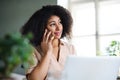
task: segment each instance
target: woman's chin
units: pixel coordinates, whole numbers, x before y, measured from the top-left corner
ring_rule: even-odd
[[[62,37],[60,36],[55,36],[54,39],[60,39]]]

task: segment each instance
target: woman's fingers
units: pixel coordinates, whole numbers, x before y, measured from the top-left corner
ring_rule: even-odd
[[[47,30],[46,28],[43,36],[43,40],[44,42],[47,34]]]
[[[47,34],[46,38],[46,42],[48,42],[50,39],[51,31]]]
[[[51,38],[53,41],[52,37],[53,39],[52,33],[53,32],[49,31],[46,29],[44,34],[43,37],[43,42],[49,43],[47,42],[51,41]]]
[[[55,38],[54,37],[53,35],[50,39],[50,42],[53,42],[51,41]]]
[[[49,50],[52,51],[52,43],[51,45],[53,38],[54,40],[54,38],[51,31],[49,31],[46,29],[43,36],[43,41],[41,43],[41,47],[43,52],[45,53]]]

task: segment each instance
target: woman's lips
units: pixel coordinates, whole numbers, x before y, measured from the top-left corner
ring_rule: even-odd
[[[55,35],[58,36],[62,33],[60,32],[54,32]]]

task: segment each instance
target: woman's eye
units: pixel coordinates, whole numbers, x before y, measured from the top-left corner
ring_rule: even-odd
[[[50,24],[51,27],[55,26],[55,24]]]

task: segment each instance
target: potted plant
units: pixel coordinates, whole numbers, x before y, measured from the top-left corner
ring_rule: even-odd
[[[108,46],[106,50],[107,50],[109,56],[120,56],[120,41],[114,41],[116,40],[112,41],[111,42],[109,46]]]
[[[16,32],[18,33],[13,33],[7,34],[1,38],[0,39],[0,80],[10,80],[13,78],[9,79],[8,79],[13,71],[18,65],[22,64],[25,66],[23,67],[28,67],[28,62],[31,63],[32,63],[31,57],[33,50],[33,48],[29,42],[29,38],[32,38],[32,34],[29,33],[28,35],[24,36],[23,37],[20,33]]]
[[[107,47],[106,51],[107,51],[109,56],[120,56],[120,41],[119,41],[113,40],[115,41],[111,41],[109,46]],[[120,79],[120,76],[119,78],[120,74],[120,69],[119,67],[119,71],[117,80]]]

